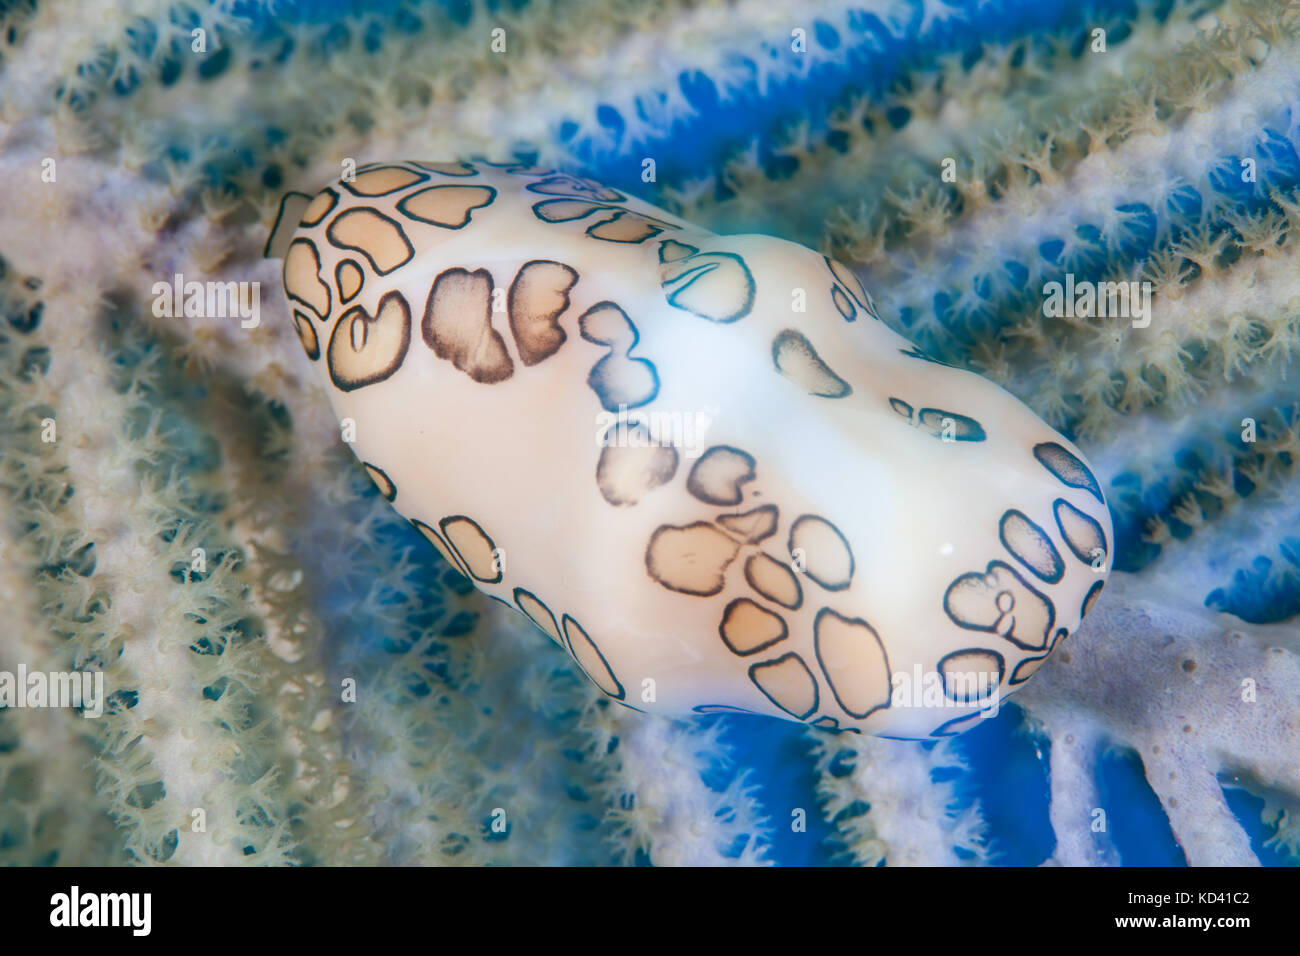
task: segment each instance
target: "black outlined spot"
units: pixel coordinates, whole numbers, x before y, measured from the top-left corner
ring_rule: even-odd
[[[753,480],[756,475],[756,463],[753,457],[745,452],[730,446],[719,445],[710,447],[694,464],[687,478],[687,490],[695,498],[707,504],[718,506],[735,506],[740,504],[743,498],[742,485]]]
[[[570,302],[569,293],[578,281],[578,273],[568,265],[550,260],[532,260],[521,266],[509,288],[507,303],[509,323],[523,365],[530,367],[538,364],[557,352],[566,340],[566,334],[559,324],[559,317],[568,309]]]
[[[513,364],[502,337],[491,324],[493,277],[487,269],[471,271],[456,267],[445,270],[437,276],[430,290],[421,325],[422,339],[436,355],[481,384],[494,384],[510,378],[513,373]]]
[[[698,252],[695,247],[665,239],[660,246],[660,284],[669,305],[717,323],[731,323],[749,314],[753,307],[756,291],[753,277],[744,259],[737,254],[725,252]],[[683,250],[694,250],[682,256]]]
[[[836,526],[822,517],[808,514],[801,516],[792,524],[788,542],[788,549],[793,559],[802,559],[804,572],[826,590],[839,591],[848,588],[854,571],[855,563],[848,540]]]
[[[777,372],[810,395],[836,399],[847,397],[853,392],[851,386],[834,372],[820,357],[808,339],[801,333],[792,329],[785,329],[778,333],[772,344],[772,359]]]
[[[1056,442],[1046,442],[1035,445],[1032,453],[1042,465],[1065,485],[1086,490],[1094,496],[1099,502],[1104,504],[1104,499],[1095,476],[1079,458]]]
[[[602,449],[597,466],[597,483],[602,495],[608,503],[617,507],[634,506],[645,494],[669,482],[676,472],[679,461],[678,452],[670,446],[654,445],[648,430],[641,424],[619,424],[607,437],[608,444]]]
[[[723,529],[736,536],[748,544],[755,544],[773,535],[776,531],[779,515],[777,505],[763,505],[742,513],[721,515],[715,520]]]
[[[523,588],[516,587],[513,592],[514,601],[519,610],[535,625],[560,646],[564,646],[554,615],[546,605],[531,592]]]
[[[290,298],[310,308],[323,321],[331,310],[331,296],[329,287],[320,277],[321,260],[315,243],[309,239],[297,238],[290,244],[283,261],[283,282],[285,290]]]
[[[1057,549],[1042,528],[1017,509],[1010,509],[1003,514],[999,524],[999,536],[1004,547],[1026,567],[1040,579],[1050,584],[1059,583],[1064,573],[1064,564]]]
[[[360,304],[348,309],[335,324],[327,349],[327,364],[332,382],[342,391],[350,391],[385,380],[401,366],[409,346],[411,327],[409,306],[402,294],[394,290],[382,296],[373,318]]]
[[[377,466],[363,461],[363,465],[369,476],[378,488],[382,496],[387,500],[391,502],[395,500],[397,493],[397,488],[385,471]]]
[[[992,696],[1000,686],[1005,673],[1005,660],[1001,654],[986,648],[968,648],[945,655],[938,663],[938,671],[942,678],[945,696],[958,703],[978,703]]]
[[[744,573],[748,584],[764,597],[790,610],[796,610],[803,604],[802,588],[795,573],[787,566],[766,554],[761,553],[748,557],[744,567]]]
[[[351,181],[343,180],[342,185],[355,196],[369,198],[388,195],[428,180],[428,176],[400,166],[392,165],[370,165],[356,175]]]
[[[639,333],[624,311],[612,301],[602,301],[589,308],[579,319],[580,334],[585,341],[607,347],[610,351],[593,365],[588,377],[588,384],[596,394],[605,410],[617,411],[621,405],[632,408],[647,404],[657,396],[659,388],[658,373],[653,363],[646,359],[630,357],[639,340]]]
[[[786,639],[789,633],[787,624],[781,616],[764,608],[748,598],[738,598],[728,603],[719,626],[719,634],[730,651],[739,656],[748,656],[763,651]]]
[[[364,274],[357,261],[350,259],[343,259],[335,266],[335,281],[341,303],[347,303],[363,288]]]
[[[973,572],[962,575],[955,579],[944,594],[944,610],[952,621],[962,628],[998,634],[1023,649],[1040,650],[1045,648],[1055,620],[1055,609],[1051,601],[1035,589],[1010,566],[999,560],[988,563],[986,573]]]
[[[397,209],[403,214],[422,223],[452,230],[461,229],[470,223],[472,211],[491,205],[498,193],[493,187],[474,185],[442,184],[424,188],[405,197],[397,204]]]
[[[1101,524],[1089,515],[1059,497],[1053,504],[1055,518],[1061,534],[1071,551],[1079,561],[1092,567],[1102,567],[1108,554],[1107,540]]]
[[[861,618],[848,618],[824,606],[818,613],[814,625],[815,649],[817,659],[838,704],[848,714],[857,719],[864,719],[876,711],[889,707],[891,695],[890,671],[884,646],[874,628]]]
[[[502,578],[502,572],[496,565],[496,545],[477,522],[467,516],[455,515],[443,519],[439,526],[446,541],[473,578],[484,583],[499,583]]]
[[[292,321],[297,334],[306,354],[311,361],[319,360],[320,354],[319,340],[311,318],[301,311],[294,309]]]
[[[614,674],[606,659],[597,646],[587,633],[573,618],[566,614],[563,618],[563,628],[570,652],[589,679],[608,696],[621,701],[625,696],[625,689]]]
[[[819,695],[815,678],[798,653],[789,652],[774,660],[754,664],[748,670],[750,678],[762,693],[776,706],[800,720],[805,719],[817,710]]]
[[[326,230],[327,239],[336,247],[358,251],[368,260],[376,273],[382,276],[392,272],[413,258],[414,249],[399,223],[369,207],[355,207],[342,212],[332,220]]]
[[[697,596],[712,596],[722,591],[725,585],[725,571],[738,554],[739,546],[734,540],[707,522],[698,522],[684,527],[665,525],[659,527],[652,535],[646,551],[645,562],[649,575],[664,587],[679,593]]]

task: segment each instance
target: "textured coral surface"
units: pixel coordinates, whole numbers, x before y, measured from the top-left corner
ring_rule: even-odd
[[[0,708],[0,860],[17,863],[859,863],[1296,863],[1300,848],[1300,7],[1284,0],[1079,4],[952,0],[463,3],[330,5],[0,2],[0,469],[0,671],[103,669],[109,706],[95,721],[58,709]],[[390,509],[352,457],[301,353],[264,239],[283,190],[317,190],[346,159],[520,157],[604,180],[720,232],[765,231],[827,250],[858,270],[886,320],[937,358],[991,376],[1081,445],[1102,478],[1116,527],[1116,572],[1089,620],[997,717],[957,739],[921,743],[837,736],[761,718],[657,719],[611,707],[547,638],[472,590]],[[1044,316],[1042,286],[1065,278],[1151,282],[1152,321]],[[185,280],[260,283],[260,325],[227,315],[158,316],[153,285]]]

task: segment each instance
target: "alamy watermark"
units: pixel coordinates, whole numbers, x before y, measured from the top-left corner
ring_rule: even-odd
[[[890,706],[896,708],[964,708],[978,705],[980,719],[996,717],[999,711],[1001,694],[999,674],[991,671],[945,669],[942,674],[936,670],[924,671],[918,662],[910,671],[895,671],[891,676],[891,691]]]
[[[84,718],[97,718],[102,715],[104,706],[104,675],[102,670],[54,672],[28,671],[24,664],[18,664],[17,673],[0,670],[0,708],[67,708],[80,709]]]
[[[696,459],[703,453],[705,434],[718,414],[718,409],[714,407],[688,412],[661,410],[629,413],[627,405],[620,405],[618,412],[603,411],[597,414],[595,438],[598,447],[671,447],[680,449],[687,459]]]
[[[152,309],[154,316],[161,318],[189,317],[240,318],[241,329],[257,328],[260,324],[260,282],[256,281],[185,281],[184,275],[177,273],[171,283],[163,281],[154,283],[151,289],[154,299]]]
[[[93,927],[130,928],[134,937],[148,936],[151,931],[152,894],[148,892],[112,893],[83,892],[78,885],[72,885],[68,893],[57,893],[51,896],[50,926],[61,928]]]
[[[1050,318],[1070,317],[1087,318],[1096,317],[1129,318],[1134,329],[1146,329],[1151,323],[1152,283],[1148,281],[1114,282],[1092,282],[1087,280],[1076,282],[1073,273],[1067,273],[1064,283],[1052,281],[1043,285],[1043,315]]]

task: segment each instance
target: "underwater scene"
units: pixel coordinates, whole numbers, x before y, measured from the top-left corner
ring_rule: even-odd
[[[0,862],[13,866],[1296,866],[1300,857],[1300,4],[1289,0],[428,0],[0,1],[0,554]]]

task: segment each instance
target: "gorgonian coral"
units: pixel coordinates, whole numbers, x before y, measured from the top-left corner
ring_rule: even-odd
[[[1188,862],[1295,859],[1296,830],[1297,417],[1293,366],[1300,344],[1295,229],[1300,226],[1297,10],[1283,2],[956,5],[925,0],[776,9],[770,4],[541,3],[460,10],[402,4],[322,15],[298,6],[16,3],[0,11],[3,169],[0,409],[5,513],[0,591],[8,598],[0,667],[104,668],[111,701],[96,722],[53,710],[0,711],[0,855],[19,862],[708,861],[818,858],[838,842],[856,862],[1133,861],[1099,775],[1108,747],[1134,751]],[[355,466],[306,370],[274,267],[259,256],[281,192],[333,180],[345,159],[475,155],[532,160],[598,178],[721,232],[764,231],[813,245],[854,267],[888,320],[937,358],[993,377],[1080,445],[1097,468],[1115,519],[1117,572],[1094,617],[982,738],[930,745],[763,730],[766,746],[789,763],[765,768],[737,717],[677,723],[612,713],[545,639],[483,605],[390,509]],[[1151,324],[1043,314],[1043,287],[1064,280],[1151,282]],[[177,275],[199,282],[260,282],[263,321],[244,328],[238,315],[158,315],[151,290]],[[1052,801],[1005,822],[980,741],[997,734],[1028,750]],[[1015,834],[1037,813],[1049,836],[1025,849]],[[775,782],[815,771],[816,796]],[[1095,831],[1096,810],[1108,808],[1115,830]]]

